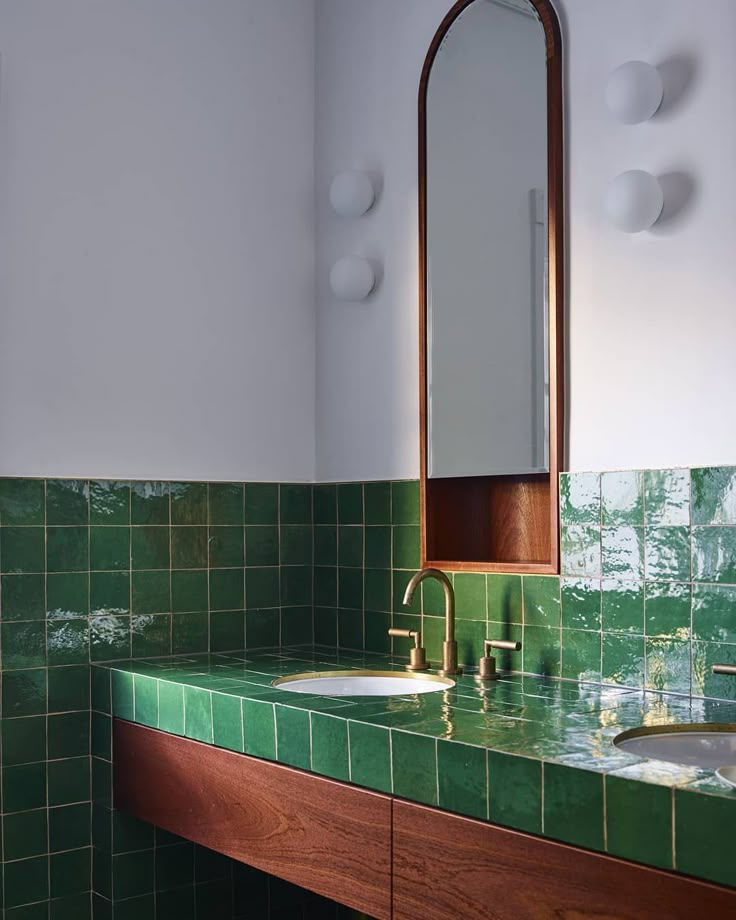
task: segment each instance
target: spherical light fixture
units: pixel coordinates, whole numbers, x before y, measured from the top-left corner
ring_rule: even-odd
[[[375,194],[372,182],[365,173],[355,170],[348,170],[335,176],[330,187],[330,201],[335,213],[342,217],[356,218],[366,213],[374,203]]]
[[[656,177],[643,170],[630,170],[619,175],[610,182],[605,197],[605,210],[612,224],[619,229],[628,233],[637,233],[648,229],[656,223],[662,211],[664,203],[664,196],[661,184]]]
[[[342,301],[355,302],[364,300],[371,292],[375,285],[375,273],[369,261],[357,256],[348,256],[340,259],[333,265],[330,274],[330,285],[335,297]]]
[[[653,66],[642,61],[630,61],[616,68],[610,75],[606,87],[605,97],[608,109],[621,123],[633,125],[644,122],[651,118],[660,107],[663,96],[663,82],[658,70]]]

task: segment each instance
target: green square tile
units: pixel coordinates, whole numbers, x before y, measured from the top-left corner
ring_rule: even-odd
[[[48,853],[47,814],[45,809],[38,810],[6,814],[3,819],[4,829],[4,856],[6,860],[24,859]]]
[[[314,601],[315,605],[325,607],[334,607],[337,603],[337,569],[333,567],[314,567]]]
[[[691,470],[692,508],[692,524],[736,524],[736,467],[709,467]]]
[[[693,586],[692,605],[692,633],[694,639],[715,641],[732,643],[736,642],[736,624],[733,617],[734,604],[736,603],[736,587],[723,585],[701,585],[697,584]]]
[[[242,525],[245,519],[244,515],[244,488],[241,483],[209,483],[209,523],[215,525]],[[247,493],[251,487],[247,486],[245,490]]]
[[[415,569],[420,568],[420,529],[416,526],[394,526],[392,530],[392,563],[394,568]]]
[[[645,517],[647,525],[688,525],[690,521],[690,480],[689,471],[685,469],[670,469],[644,471],[644,491]]]
[[[313,612],[311,606],[299,607],[286,608],[281,615],[281,645],[313,645]]]
[[[577,630],[563,630],[562,647],[562,677],[570,680],[599,682],[601,677],[601,633]]]
[[[208,573],[204,570],[198,571],[175,571],[171,573],[172,609],[173,613],[179,613],[206,610],[209,603]]]
[[[437,743],[439,795],[439,807],[450,811],[485,820],[488,812],[486,750],[482,748],[440,739]]]
[[[279,554],[279,528],[274,526],[255,525],[245,527],[245,558],[247,566],[265,566],[278,565],[280,561]]]
[[[311,712],[311,721],[312,755],[311,769],[315,772],[338,780],[349,781],[349,765],[347,729],[348,724],[346,720],[319,713]]]
[[[337,486],[337,505],[338,523],[342,525],[361,525],[364,519],[363,496],[363,483],[342,483]]]
[[[89,523],[89,483],[84,480],[48,480],[46,487],[46,504],[47,524],[52,525],[85,525]]]
[[[89,579],[90,608],[93,615],[119,614],[124,615],[130,612],[130,576],[128,572],[92,572]],[[75,577],[73,576],[58,576],[62,577]]]
[[[561,527],[561,570],[563,574],[581,577],[598,577],[601,573],[601,528],[593,525],[574,525]]]
[[[523,635],[523,671],[548,676],[559,676],[561,664],[560,658],[561,638],[560,628],[529,625],[525,625]]]
[[[365,521],[366,525],[386,525],[391,523],[391,482],[369,482],[364,484],[364,501]]]
[[[365,545],[365,566],[371,568],[390,568],[392,560],[391,546],[391,528],[387,526],[373,526],[366,526],[364,533]]]
[[[130,617],[110,614],[90,617],[90,656],[92,661],[107,661],[131,657],[131,630]]]
[[[280,627],[281,615],[279,609],[262,609],[246,612],[246,648],[260,648],[276,646],[281,644],[280,637]]]
[[[362,569],[340,568],[338,571],[338,606],[354,610],[363,610],[364,573]]]
[[[47,571],[52,572],[66,572],[85,571],[89,570],[89,527],[47,527]]]
[[[49,852],[56,852],[89,846],[91,825],[91,803],[78,803],[76,804],[49,809],[48,817],[49,829]]]
[[[175,569],[203,569],[208,567],[208,528],[203,526],[174,526],[171,530],[171,566]],[[239,530],[242,544],[242,528],[232,528]],[[222,528],[228,530],[231,528]]]
[[[170,583],[171,579],[169,571],[142,571],[132,573],[132,610],[134,614],[143,614],[166,613],[171,612],[171,604]]]
[[[280,561],[282,565],[312,565],[312,542],[312,528],[304,525],[283,525],[280,530]],[[358,564],[362,564],[362,556]]]
[[[337,523],[337,486],[334,484],[320,484],[313,487],[313,520],[315,525],[328,525]]]
[[[5,907],[6,911],[24,904],[29,904],[47,899],[49,895],[49,865],[48,856],[40,856],[29,859],[6,863],[4,867],[4,883]]]
[[[62,897],[65,901],[75,894],[79,895],[90,890],[91,880],[91,849],[87,847],[68,852],[56,853],[50,857],[50,888],[52,900],[52,912]],[[82,920],[85,915],[81,912],[83,903],[87,909],[89,903],[87,894],[86,901],[82,900],[79,905],[74,901],[75,914],[67,913],[67,917],[75,916]]]
[[[391,616],[389,612],[375,611],[366,611],[364,626],[364,642],[366,650],[383,654],[390,654],[391,644],[388,634],[388,630],[391,625]]]
[[[363,615],[361,610],[338,608],[337,613],[338,647],[345,649],[352,649],[356,650],[361,649],[364,645]]]
[[[671,581],[690,581],[690,530],[688,526],[678,527],[647,527],[645,537],[645,562],[646,578],[650,580]]]
[[[194,884],[194,847],[189,842],[173,846],[157,847],[155,857],[157,900],[160,893],[166,890]],[[172,917],[178,916],[172,913]]]
[[[3,573],[39,573],[45,571],[45,531],[43,527],[1,527],[0,532],[0,562]]]
[[[436,739],[398,730],[391,730],[391,746],[393,789],[395,795],[430,805],[438,805],[437,776],[437,760]]]
[[[406,589],[414,573],[410,571],[397,570],[392,572],[392,586],[393,610],[395,613],[412,614],[417,614],[421,612],[421,592],[415,591],[410,605],[405,606],[403,602]]]
[[[90,669],[86,657],[85,664],[76,666],[56,667],[50,668],[48,672],[48,712],[59,712],[90,709]]]
[[[43,525],[45,521],[45,483],[43,479],[2,478],[0,482],[0,523],[3,527],[15,525]]]
[[[644,679],[644,638],[637,636],[604,634],[602,642],[602,682],[619,684],[639,689],[643,687]]]
[[[489,803],[489,821],[536,834],[542,833],[542,766],[540,761],[488,750]]]
[[[483,645],[487,632],[485,621],[476,621],[460,619],[456,622],[456,638],[458,645],[458,663],[462,666],[477,666],[478,660],[483,652]]]
[[[141,674],[134,674],[134,718],[136,722],[157,729],[159,720],[158,681],[154,678]]]
[[[367,568],[364,574],[365,608],[369,610],[390,612],[391,608],[391,572],[387,569],[373,569]]]
[[[314,565],[336,565],[337,559],[337,528],[333,526],[326,526],[323,525],[314,527]]]
[[[3,621],[16,620],[45,619],[46,614],[45,589],[45,580],[42,574],[35,575],[3,575],[0,581],[0,617]]]
[[[161,680],[159,684],[159,729],[174,734],[184,735],[184,686],[167,681]]]
[[[561,522],[565,525],[601,525],[601,494],[600,473],[561,473],[560,478],[560,512]]]
[[[64,805],[90,800],[90,763],[88,757],[82,757],[49,762],[48,767],[48,802],[49,806]]]
[[[692,581],[736,584],[736,527],[725,527],[712,526],[708,527],[695,527],[692,531]]]
[[[91,481],[90,486],[90,520],[91,524],[126,525],[130,524],[130,486],[129,482],[104,481]]]
[[[172,654],[204,652],[209,651],[209,614],[206,610],[197,612],[175,613],[172,617]]]
[[[309,769],[311,762],[310,727],[310,715],[307,711],[280,705],[275,705],[278,754],[279,761],[302,769]]]
[[[86,617],[89,613],[89,576],[85,573],[66,573],[64,574],[51,574],[47,576],[47,615],[49,619],[64,619],[74,617]]]
[[[650,637],[670,638],[683,640],[690,638],[691,614],[691,597],[692,589],[690,583],[662,583],[648,582],[646,586],[645,612],[646,622],[646,634]]]
[[[280,606],[280,573],[278,567],[266,567],[264,568],[246,568],[245,573],[246,597],[247,610],[252,610],[262,608],[272,608]]]
[[[602,573],[605,578],[613,578],[644,579],[644,528],[620,526],[618,527],[604,527],[601,533]]]
[[[312,571],[311,566],[282,566],[280,572],[281,605],[286,606],[302,606],[312,603]],[[358,570],[344,570],[355,572],[360,575],[363,573]]]
[[[2,649],[2,670],[42,667],[46,664],[46,623],[42,621],[27,621],[1,623]]]
[[[139,614],[131,616],[131,629],[132,655],[136,658],[157,657],[171,654],[172,639],[171,641],[172,623],[170,614]]]
[[[389,730],[383,727],[360,722],[350,721],[348,725],[349,731],[350,747],[349,751],[350,757],[351,783],[363,786],[387,793],[392,793],[391,776],[391,751]]]
[[[48,623],[46,640],[47,646],[47,658],[49,666],[68,665],[81,665],[89,660],[89,625],[87,619],[70,619],[66,620],[53,620]]]
[[[644,525],[643,473],[636,471],[624,471],[622,472],[604,472],[601,476],[602,519],[603,525]]]
[[[692,668],[691,679],[692,685],[691,692],[694,697],[701,697],[705,696],[729,700],[736,700],[736,690],[732,676],[728,675],[713,674],[712,669],[714,664],[719,663],[736,665],[736,644],[732,645],[719,642],[692,641]]]
[[[391,520],[394,525],[418,525],[420,521],[419,507],[420,503],[420,491],[418,481],[396,481],[391,483]]]
[[[327,608],[315,607],[314,617],[315,643],[318,645],[337,646],[337,611],[333,608]]]
[[[130,528],[126,527],[100,526],[91,526],[90,531],[90,567],[92,571],[109,570],[126,570],[130,568],[131,551],[130,546]]]
[[[112,712],[116,717],[133,721],[134,716],[133,706],[134,704],[133,681],[133,677],[132,673],[118,670],[111,670],[111,690]]]
[[[188,482],[190,483],[174,483],[170,484],[171,504],[171,524],[176,525],[206,525],[208,521],[208,487],[207,483]]]
[[[293,524],[312,525],[312,486],[305,484],[281,484],[279,488],[279,520],[281,524]]]
[[[594,579],[581,579],[563,578],[561,582],[561,594],[562,626],[566,628],[590,630],[601,630],[601,581]]]
[[[170,528],[162,526],[136,526],[131,529],[131,567],[135,570],[167,569],[171,568],[170,545]]]
[[[243,724],[240,697],[213,692],[212,697],[213,735],[215,745],[235,751],[244,752],[243,733]]]
[[[495,623],[518,624],[523,623],[522,586],[522,577],[514,575],[502,575],[488,574],[486,587],[488,620]],[[437,612],[442,613],[444,609],[443,605]]]
[[[102,758],[109,761],[112,759],[112,717],[98,712],[92,712],[91,717],[91,752],[94,757]]]
[[[255,483],[245,485],[245,524],[276,525],[279,521],[279,488],[277,484]]]
[[[605,632],[631,633],[641,635],[644,630],[644,586],[641,581],[625,579],[604,579],[602,583],[602,627]]]
[[[545,626],[559,626],[561,617],[560,592],[560,579],[556,577],[536,576],[524,576],[522,580],[523,588],[524,625]]]
[[[45,763],[33,763],[10,767],[5,767],[2,771],[2,786],[3,808],[5,815],[17,812],[24,812],[32,809],[45,808],[47,804],[47,772]]]
[[[2,680],[2,691],[3,713],[6,718],[11,717],[37,715],[45,713],[47,708],[47,670],[43,668],[33,668],[35,669],[0,672]]]
[[[112,712],[111,703],[111,672],[106,667],[91,667],[91,678],[92,708],[94,710],[108,714]]]
[[[137,525],[168,525],[170,521],[170,484],[165,482],[132,482],[131,487],[131,523]]]
[[[48,734],[48,756],[50,760],[61,759],[88,755],[90,751],[90,716],[88,711],[49,715],[47,728]]]
[[[242,610],[244,606],[244,569],[234,568],[230,569],[214,569],[209,572],[210,610]]]
[[[690,694],[691,686],[691,653],[690,642],[666,638],[646,639],[646,671],[645,688],[661,692]]]
[[[212,711],[211,696],[210,691],[186,685],[184,689],[185,695],[185,735],[190,738],[212,744],[213,737],[212,722]]]
[[[143,850],[141,851],[117,854],[113,856],[113,892],[115,901],[122,899],[133,898],[153,891],[155,882],[154,863],[154,850]],[[145,915],[141,914],[139,906],[134,913],[129,914],[129,920],[138,917],[145,920]]]
[[[363,565],[363,528],[360,526],[347,526],[341,525],[338,529],[337,539],[338,551],[338,562],[339,566],[359,567]]]
[[[152,848],[155,841],[155,830],[152,825],[124,812],[116,811],[112,817],[112,850],[114,854]]]
[[[554,763],[545,763],[543,771],[544,794],[543,799],[543,829],[546,836],[589,849],[604,850],[604,800],[603,777],[600,773],[585,771]]]
[[[244,531],[242,526],[211,526],[209,532],[209,567],[216,568],[242,567],[244,563]]]
[[[675,866],[678,871],[730,886],[736,885],[736,871],[731,843],[736,812],[736,799],[704,795],[676,788],[675,793],[675,833],[676,849]]]
[[[274,707],[273,703],[242,699],[245,753],[270,760],[276,760],[276,741]]]
[[[210,613],[210,649],[213,653],[217,652],[241,650],[245,645],[245,612],[241,610],[230,610],[226,611],[214,611]]]

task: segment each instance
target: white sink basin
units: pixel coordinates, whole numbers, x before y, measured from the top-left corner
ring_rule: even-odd
[[[639,756],[680,764],[712,769],[730,765],[736,765],[736,726],[723,724],[695,724],[693,725],[674,725],[651,728],[634,729],[623,733],[614,739],[614,744],[623,750]]]
[[[429,674],[413,674],[400,672],[356,671],[358,670],[298,674],[276,679],[271,683],[274,687],[286,691],[307,694],[327,696],[399,696],[429,693],[448,689],[456,685],[453,680]]]

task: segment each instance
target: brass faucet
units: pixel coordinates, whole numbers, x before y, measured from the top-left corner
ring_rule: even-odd
[[[411,605],[416,588],[424,579],[432,577],[438,580],[443,586],[445,597],[445,640],[443,644],[443,653],[442,668],[437,672],[442,676],[462,674],[462,668],[458,667],[458,658],[457,643],[455,639],[455,602],[452,584],[446,575],[440,570],[433,568],[424,568],[417,572],[412,578],[407,586],[403,601],[405,606]]]

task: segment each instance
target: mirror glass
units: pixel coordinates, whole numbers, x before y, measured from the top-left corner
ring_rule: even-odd
[[[547,60],[544,28],[532,4],[526,0],[474,0],[457,17],[442,40],[430,70],[426,98],[426,325],[427,473],[432,478],[482,476],[546,472],[549,468],[548,222]]]

